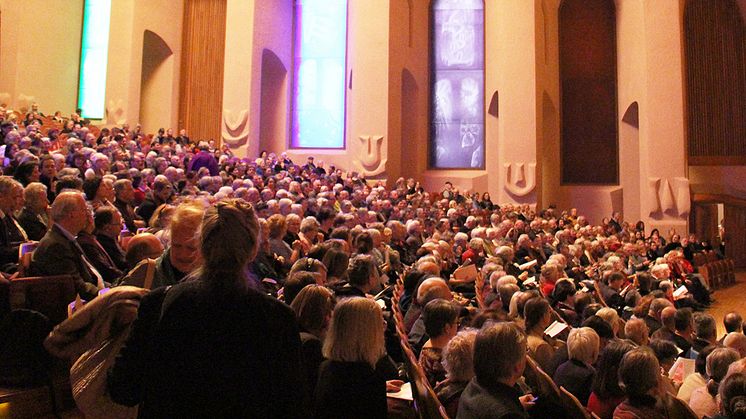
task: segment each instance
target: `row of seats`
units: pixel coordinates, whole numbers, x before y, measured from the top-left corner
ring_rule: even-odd
[[[712,289],[717,289],[729,285],[735,284],[736,280],[735,275],[735,264],[733,260],[728,258],[720,260],[714,252],[711,251],[703,253],[698,253],[693,256],[693,265],[697,268],[699,273],[705,278]]]
[[[51,411],[56,416],[60,408],[60,399],[69,402],[71,398],[69,379],[69,365],[64,361],[52,359],[43,348],[43,340],[52,328],[68,317],[68,304],[76,299],[74,277],[68,275],[46,276],[27,276],[29,263],[36,244],[32,242],[21,246],[19,252],[19,271],[8,280],[0,281],[0,332],[11,338],[17,338],[23,340],[19,343],[12,339],[1,339],[0,350],[2,357],[0,361],[0,404],[8,402],[11,416],[44,415]],[[21,367],[25,365],[37,365],[38,369],[26,371]],[[36,354],[45,361],[29,360],[29,354]],[[29,327],[45,331],[34,334],[29,331]],[[16,371],[12,377],[8,376],[11,370]]]

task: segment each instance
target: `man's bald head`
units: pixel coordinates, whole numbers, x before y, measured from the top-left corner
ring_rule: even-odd
[[[420,285],[417,292],[417,302],[422,306],[435,299],[444,299],[450,302],[453,298],[446,281],[441,278],[432,277],[424,280]]]
[[[150,233],[142,233],[131,238],[127,246],[126,259],[129,266],[133,267],[146,258],[157,258],[161,256],[164,250],[164,248],[160,240],[154,235]]]

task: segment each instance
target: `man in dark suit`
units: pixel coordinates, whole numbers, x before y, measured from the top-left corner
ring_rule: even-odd
[[[134,234],[138,233],[136,229],[145,227],[145,222],[136,214],[134,209],[135,197],[135,191],[131,180],[127,179],[119,179],[114,184],[115,200],[114,205],[119,211],[122,217],[128,231]]]
[[[40,242],[32,257],[31,266],[32,273],[36,275],[74,275],[76,289],[83,299],[90,300],[96,297],[99,290],[105,286],[102,276],[85,257],[83,251],[75,240],[75,236],[83,230],[90,221],[91,215],[82,193],[75,191],[66,191],[57,196],[52,206],[51,215],[53,225]]]
[[[110,206],[102,206],[97,209],[93,217],[98,219],[85,227],[77,236],[76,241],[82,249],[86,258],[102,276],[105,281],[111,283],[121,278],[124,274],[104,247],[98,240],[98,235],[92,234],[98,230],[98,225],[101,224],[103,229],[111,228],[107,225],[110,223],[118,222],[118,227],[117,234],[121,227],[121,218],[116,209]],[[114,219],[115,215],[118,218]],[[121,256],[123,261],[123,254]],[[101,219],[106,218],[106,220]]]
[[[104,206],[96,210],[94,214],[94,234],[98,242],[116,267],[120,270],[126,273],[128,265],[127,264],[124,250],[120,246],[118,242],[119,236],[122,230],[123,222],[123,218],[115,207]]]

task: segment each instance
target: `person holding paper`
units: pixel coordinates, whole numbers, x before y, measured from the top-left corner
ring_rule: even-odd
[[[527,333],[527,341],[528,353],[539,365],[543,370],[548,370],[556,350],[562,347],[561,343],[545,335],[545,330],[552,322],[551,309],[549,304],[545,298],[538,297],[531,299],[525,303],[524,310],[525,325]]]

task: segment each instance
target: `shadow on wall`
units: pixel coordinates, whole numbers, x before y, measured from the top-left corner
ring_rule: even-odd
[[[404,68],[401,74],[401,98],[400,115],[402,167],[402,174],[407,177],[415,177],[419,174],[418,170],[419,164],[418,156],[424,155],[419,148],[421,142],[418,138],[419,121],[418,112],[412,112],[413,108],[416,108],[419,98],[419,89],[415,78],[409,70]]]
[[[162,127],[166,128],[170,126],[172,113],[173,73],[174,67],[173,51],[159,35],[149,30],[144,30],[143,43],[140,96],[140,111],[139,120],[145,132],[153,132]]]
[[[262,53],[261,82],[260,123],[260,150],[268,150],[278,152],[283,151],[288,147],[287,134],[287,115],[289,110],[287,104],[288,91],[287,86],[287,70],[278,56],[272,50],[264,49]]]

